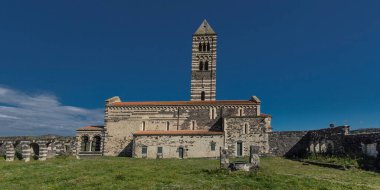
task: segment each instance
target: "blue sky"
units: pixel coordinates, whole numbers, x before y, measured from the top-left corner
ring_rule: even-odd
[[[331,122],[350,125],[355,128],[380,127],[380,74],[380,1],[199,1],[14,1],[0,1],[0,135],[34,135],[50,133],[72,135],[77,127],[89,124],[101,124],[105,99],[117,95],[125,101],[189,100],[190,94],[191,35],[205,18],[218,34],[217,75],[217,99],[247,99],[252,95],[257,95],[262,101],[262,111],[273,115],[273,129],[278,130],[302,130],[324,128]]]

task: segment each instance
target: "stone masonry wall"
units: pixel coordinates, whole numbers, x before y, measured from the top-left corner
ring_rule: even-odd
[[[233,117],[225,118],[224,121],[225,141],[225,145],[228,149],[229,156],[238,156],[237,145],[238,143],[242,143],[243,149],[242,156],[249,156],[250,152],[250,146],[256,146],[260,154],[269,154],[268,133],[270,131],[264,118],[254,117],[248,117],[242,116],[244,117]]]
[[[184,151],[183,154],[183,158],[197,158],[206,157],[215,158],[219,156],[220,147],[223,146],[223,142],[224,140],[223,135],[174,135],[170,136],[166,135],[146,135],[142,136],[135,136],[135,139],[133,156],[137,158],[144,158],[142,157],[151,158],[157,158],[157,148],[162,147],[162,158],[179,158],[179,148],[182,147]],[[147,145],[147,154],[145,155],[142,154],[142,147]],[[211,143],[215,143],[215,150],[211,151]]]
[[[283,156],[297,154],[301,152],[307,145],[307,140],[306,142],[304,138],[307,133],[307,131],[280,131],[276,132],[273,132],[269,133],[269,145],[270,149],[269,151],[271,156]]]
[[[104,155],[115,156],[132,156],[133,133],[143,130],[147,131],[198,130],[203,130],[222,131],[222,117],[238,116],[240,113],[245,116],[256,116],[259,105],[248,105],[224,106],[202,105],[200,106],[144,106],[124,107],[106,106],[105,126],[106,132],[104,146]]]
[[[356,156],[363,155],[380,159],[380,133],[371,133],[369,134],[364,134],[346,135],[344,139],[344,149],[346,154],[352,156]]]

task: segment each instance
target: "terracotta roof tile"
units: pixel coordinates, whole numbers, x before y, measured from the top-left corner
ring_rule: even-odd
[[[179,130],[177,131],[138,131],[133,134],[136,135],[222,135],[225,133],[222,131],[217,131],[199,130]]]
[[[109,105],[114,106],[168,106],[187,105],[255,105],[259,103],[247,100],[221,100],[219,101],[167,101],[147,102],[116,102]]]
[[[262,113],[261,112],[260,117],[265,117],[263,118],[270,117],[271,119],[272,116],[268,114],[264,114]]]
[[[78,127],[77,131],[100,131],[104,130],[104,126],[87,126],[79,128]]]

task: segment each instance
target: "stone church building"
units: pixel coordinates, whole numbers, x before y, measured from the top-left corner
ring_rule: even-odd
[[[99,155],[112,156],[129,156],[139,158],[180,158],[219,157],[220,147],[227,148],[230,156],[247,156],[251,145],[256,146],[261,154],[267,154],[269,150],[268,135],[271,131],[271,116],[261,113],[261,101],[254,95],[248,100],[216,100],[216,71],[217,35],[205,19],[192,36],[192,52],[190,101],[127,102],[123,102],[118,96],[106,100],[105,105],[104,126],[88,126],[77,129],[77,156]]]

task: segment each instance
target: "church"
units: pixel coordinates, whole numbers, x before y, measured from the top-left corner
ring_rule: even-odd
[[[192,36],[192,48],[190,101],[123,102],[117,95],[105,101],[104,126],[88,126],[77,129],[76,133],[77,143],[77,157],[86,156],[125,156],[139,158],[214,158],[219,157],[221,148],[227,149],[228,155],[234,157],[249,156],[249,146],[255,146],[261,155],[269,153],[269,134],[272,130],[270,115],[261,113],[261,102],[258,97],[252,96],[246,100],[216,100],[217,34],[205,19]]]

